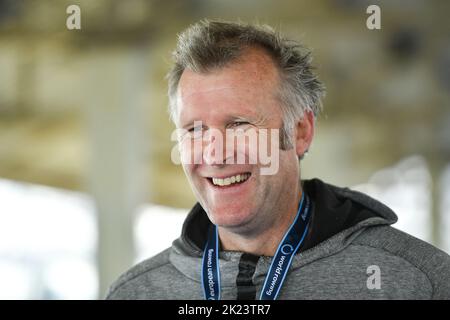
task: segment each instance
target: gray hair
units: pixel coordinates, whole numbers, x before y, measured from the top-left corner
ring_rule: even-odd
[[[280,145],[283,150],[293,148],[292,135],[296,122],[302,119],[305,111],[313,112],[315,119],[322,108],[321,99],[325,91],[324,87],[314,72],[311,63],[312,59],[310,51],[296,41],[285,39],[268,25],[255,25],[236,22],[229,22],[203,20],[191,26],[179,35],[176,49],[173,53],[174,65],[167,76],[168,81],[169,111],[172,120],[175,124],[178,113],[176,104],[178,84],[184,70],[189,69],[198,73],[203,73],[226,66],[241,56],[245,48],[254,47],[261,47],[270,55],[278,69],[281,81],[278,90],[278,97],[281,102],[283,114],[283,126],[281,132]]]

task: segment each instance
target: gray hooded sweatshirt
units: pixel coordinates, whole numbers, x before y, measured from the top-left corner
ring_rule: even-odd
[[[364,194],[345,188],[336,187],[316,179],[302,181],[303,189],[312,200],[311,227],[300,250],[295,255],[277,299],[450,299],[450,256],[429,244],[390,226],[397,221],[397,217],[388,207]],[[180,238],[174,241],[171,247],[151,258],[140,263],[124,273],[111,287],[106,299],[204,299],[201,277],[202,257],[208,229],[211,225],[203,208],[197,203],[186,218]],[[258,299],[273,257],[259,256],[240,252],[220,251],[221,299]]]

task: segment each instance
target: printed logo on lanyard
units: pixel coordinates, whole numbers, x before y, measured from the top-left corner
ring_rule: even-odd
[[[290,266],[293,258],[300,247],[307,233],[310,215],[309,214],[310,201],[307,195],[303,193],[295,220],[285,234],[277,249],[274,256],[263,286],[260,297],[261,300],[275,300],[278,296]],[[213,226],[209,231],[208,238],[203,255],[202,268],[202,280],[205,299],[210,300],[220,300],[220,270],[219,265],[218,234],[217,226]]]

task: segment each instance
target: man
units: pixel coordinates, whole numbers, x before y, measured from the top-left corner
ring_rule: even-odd
[[[426,243],[391,227],[398,218],[389,208],[364,194],[327,184],[317,179],[301,180],[300,162],[312,143],[316,116],[320,110],[324,87],[313,72],[309,52],[295,42],[282,38],[270,28],[237,23],[215,22],[204,20],[190,27],[179,37],[174,66],[168,76],[171,117],[179,130],[179,145],[183,161],[183,168],[198,201],[187,217],[180,238],[174,241],[172,247],[132,268],[119,278],[111,287],[107,299],[445,299],[450,298],[450,256]],[[277,155],[275,172],[263,173],[268,164],[252,160],[255,144],[259,157],[264,146]],[[238,143],[225,134],[229,130],[237,130],[249,137],[255,133],[259,145],[246,139]],[[264,130],[279,132],[278,138],[262,139]]]

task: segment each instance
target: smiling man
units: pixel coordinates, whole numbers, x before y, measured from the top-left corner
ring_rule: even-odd
[[[310,53],[296,42],[285,39],[268,27],[204,20],[192,26],[180,35],[177,48],[174,54],[175,64],[168,76],[171,117],[179,131],[179,148],[185,173],[198,201],[187,217],[181,235],[170,248],[130,269],[113,284],[108,295],[109,299],[404,299],[450,298],[450,257],[436,248],[390,226],[398,219],[389,208],[364,194],[327,184],[318,179],[301,180],[300,163],[312,143],[316,118],[320,111],[323,86],[312,70]],[[266,152],[275,156],[269,164],[261,160]],[[239,132],[245,138],[239,139],[228,132]],[[272,165],[276,170],[263,171]]]

